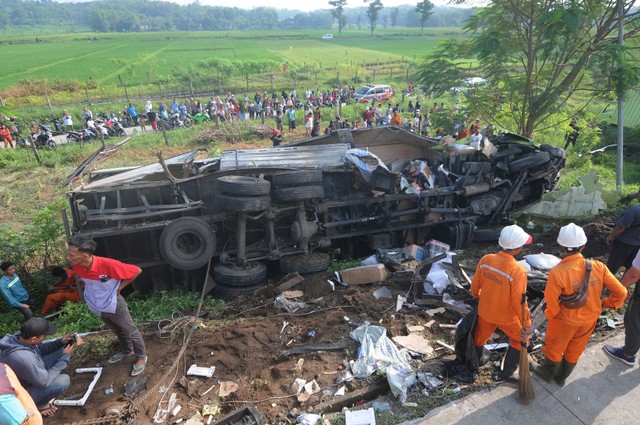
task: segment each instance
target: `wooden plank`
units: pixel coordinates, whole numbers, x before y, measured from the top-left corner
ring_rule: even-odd
[[[389,385],[387,379],[382,379],[382,380],[367,387],[362,388],[339,398],[334,398],[326,402],[314,406],[312,413],[318,414],[339,411],[344,407],[349,407],[361,400],[371,400],[383,393],[389,391]]]

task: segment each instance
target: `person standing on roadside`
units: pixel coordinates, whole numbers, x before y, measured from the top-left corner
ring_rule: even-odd
[[[126,109],[130,116],[133,120],[135,125],[138,125],[139,123],[139,117],[135,106],[132,105],[132,103],[129,103],[128,107]]]
[[[511,377],[518,367],[520,355],[521,343],[526,343],[530,334],[529,329],[531,325],[529,312],[525,297],[527,289],[527,274],[525,268],[513,258],[520,253],[524,246],[532,243],[532,237],[516,224],[502,228],[498,242],[502,250],[495,254],[485,255],[479,262],[471,284],[471,292],[474,298],[478,298],[478,316],[474,339],[478,359],[482,358],[484,346],[497,327],[509,337],[509,346],[503,360],[501,369],[492,377],[497,381],[502,381]],[[523,317],[522,312],[523,302],[525,313],[525,323],[522,323]]]
[[[73,120],[71,115],[67,110],[63,110],[63,124],[64,124],[67,131],[72,131],[74,130],[73,125]]]
[[[618,219],[615,226],[606,239],[607,244],[612,246],[608,257],[607,266],[611,273],[616,274],[622,265],[628,270],[631,266],[632,261],[640,249],[640,204],[636,204],[627,209]],[[640,201],[640,190],[637,195],[637,200]]]
[[[22,313],[26,322],[33,317],[33,313],[31,309],[31,303],[29,294],[22,284],[22,283],[16,272],[14,263],[10,261],[6,261],[0,264],[0,268],[2,271],[2,276],[0,276],[0,292],[9,305]]]
[[[637,284],[640,279],[640,250],[636,255],[632,262],[631,268],[629,268],[623,277],[621,283],[626,289],[635,284],[634,293],[630,296],[624,318],[625,336],[625,342],[623,347],[617,347],[610,345],[604,345],[603,348],[606,353],[611,356],[630,366],[635,365],[637,352],[640,350],[640,285]]]
[[[82,114],[85,124],[90,120],[93,119],[93,115],[91,110],[88,109],[88,107],[84,107]]]
[[[614,309],[620,309],[628,292],[602,262],[594,260],[587,260],[580,254],[587,242],[587,238],[583,229],[572,222],[560,229],[557,239],[558,244],[564,248],[564,256],[560,263],[550,270],[544,294],[547,306],[545,312],[548,322],[545,341],[545,345],[542,350],[544,357],[539,365],[531,361],[530,366],[533,372],[547,382],[553,380],[562,387],[573,371],[593,332],[604,307]],[[604,288],[608,290],[610,295],[602,300],[601,296]],[[582,303],[576,300],[577,294],[584,294]]]
[[[141,273],[141,269],[134,265],[126,264],[116,260],[94,255],[97,246],[96,242],[89,238],[75,237],[68,241],[67,258],[77,276],[84,281],[84,296],[90,310],[100,318],[114,332],[118,339],[121,350],[107,361],[111,364],[117,363],[134,355],[136,359],[130,376],[138,376],[144,371],[147,363],[147,356],[144,341],[131,316],[126,302],[120,293],[128,285]]]

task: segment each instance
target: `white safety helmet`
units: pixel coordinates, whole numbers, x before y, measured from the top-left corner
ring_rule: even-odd
[[[557,240],[558,244],[566,248],[577,248],[582,246],[586,244],[587,240],[586,234],[582,228],[573,223],[571,223],[561,228]]]
[[[522,228],[517,225],[511,225],[503,228],[500,234],[498,242],[501,247],[508,250],[515,249],[519,248],[532,242],[532,236],[526,233]]]

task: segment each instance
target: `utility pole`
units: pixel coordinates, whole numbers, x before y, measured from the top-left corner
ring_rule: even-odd
[[[621,191],[623,184],[623,147],[624,125],[624,88],[622,78],[622,66],[623,54],[620,50],[619,57],[618,92],[618,107],[617,140],[616,182],[616,187],[617,191]],[[623,0],[618,0],[618,12],[619,16],[618,35],[618,43],[621,48],[624,43],[624,4]]]

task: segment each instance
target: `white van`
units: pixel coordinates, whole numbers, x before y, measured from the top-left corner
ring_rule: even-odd
[[[354,98],[358,103],[377,102],[383,102],[388,100],[393,97],[393,89],[388,85],[377,84],[375,85],[368,84],[359,88],[354,94]]]
[[[334,35],[329,33],[327,34],[322,35],[322,39],[326,40],[330,40],[334,38]]]

